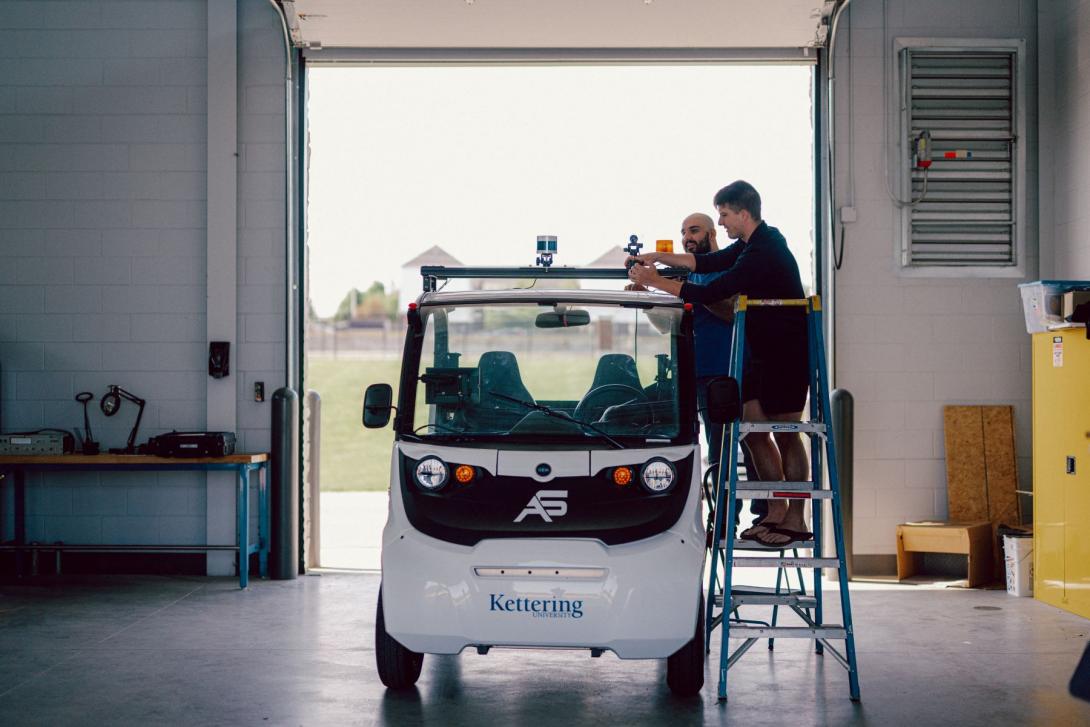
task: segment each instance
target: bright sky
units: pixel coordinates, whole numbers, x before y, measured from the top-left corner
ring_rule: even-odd
[[[557,265],[584,265],[635,234],[653,251],[655,239],[671,238],[680,252],[680,223],[687,214],[699,210],[714,215],[713,193],[735,179],[746,179],[762,193],[765,221],[783,231],[798,261],[804,284],[811,280],[813,196],[810,67],[787,66],[507,66],[312,68],[309,73],[310,176],[309,201],[310,296],[318,315],[329,316],[350,287],[367,288],[375,279],[400,288],[403,263],[436,244],[467,265],[533,265],[536,235],[558,235]]]

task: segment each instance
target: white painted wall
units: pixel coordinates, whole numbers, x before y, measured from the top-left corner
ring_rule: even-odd
[[[127,402],[113,419],[104,419],[96,405],[109,384],[118,384],[149,401],[138,439],[166,431],[206,428],[206,269],[207,17],[205,0],[43,0],[4,3],[5,42],[0,44],[0,362],[3,366],[3,426],[6,431],[83,425],[75,392],[94,392],[92,429],[104,446],[123,446],[136,409]],[[231,354],[240,450],[259,451],[269,447],[269,405],[251,401],[252,382],[265,380],[269,394],[284,382],[283,48],[277,16],[265,0],[238,0],[238,172],[237,343]],[[206,539],[207,496],[204,476],[186,473],[36,475],[28,479],[29,538],[89,543],[201,543]],[[4,537],[11,537],[11,521],[4,523]]]
[[[883,54],[891,54],[895,37],[1018,38],[1026,39],[1027,169],[1026,267],[1028,279],[1038,278],[1037,147],[1037,0],[886,0],[883,31],[883,0],[854,0],[844,18],[837,50],[837,153],[839,205],[847,204],[848,151],[854,150],[855,202],[859,221],[847,227],[845,262],[836,276],[837,385],[854,393],[856,414],[854,550],[859,554],[894,554],[895,526],[904,521],[947,516],[942,408],[946,404],[1013,403],[1020,482],[1030,484],[1031,426],[1029,336],[1025,333],[1016,279],[937,279],[901,277],[895,251],[898,213],[884,188],[883,126],[891,121],[883,104]]]

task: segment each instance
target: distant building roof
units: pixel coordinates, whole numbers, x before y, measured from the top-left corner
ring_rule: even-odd
[[[589,263],[586,267],[595,268],[623,268],[628,256],[626,252],[619,245],[612,246],[596,259]]]
[[[460,266],[464,265],[436,244],[407,262],[403,263],[402,268],[406,268],[421,267],[425,265]]]

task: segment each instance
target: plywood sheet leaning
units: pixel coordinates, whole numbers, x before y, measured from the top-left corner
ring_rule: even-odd
[[[1009,406],[983,406],[982,410],[989,520],[992,526],[994,569],[997,577],[1001,577],[1004,571],[1002,550],[999,544],[998,529],[1000,525],[1016,526],[1020,524],[1019,505],[1017,494],[1017,469],[1014,445],[1013,408]]]
[[[1017,525],[1021,522],[1017,494],[1017,469],[1014,445],[1013,406],[946,406],[944,410],[948,504],[949,518],[955,522],[987,521],[991,524],[992,532],[995,575],[1000,576],[1002,571],[1002,554],[998,544],[998,529],[1000,525]]]
[[[1016,526],[1020,524],[1019,504],[1017,496],[1017,469],[1014,438],[1013,408],[1009,406],[983,406],[982,410],[987,489],[988,518],[995,526],[1001,524]]]
[[[949,519],[954,522],[974,522],[990,520],[988,510],[987,474],[986,468],[982,410],[981,406],[944,406],[944,428],[948,509]]]

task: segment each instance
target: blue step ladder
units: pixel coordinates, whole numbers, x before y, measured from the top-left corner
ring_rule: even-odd
[[[769,650],[776,638],[813,639],[816,654],[830,653],[848,672],[850,699],[859,702],[860,692],[844,547],[841,501],[832,426],[820,300],[817,295],[806,299],[750,299],[740,295],[735,305],[734,334],[730,366],[731,376],[741,388],[743,351],[747,309],[760,306],[796,306],[805,308],[808,334],[810,401],[809,421],[796,422],[745,422],[735,418],[724,433],[720,462],[728,464],[718,468],[711,546],[712,557],[705,617],[705,643],[709,652],[713,628],[721,628],[718,699],[727,700],[727,671],[760,639],[769,638]],[[750,432],[778,432],[795,431],[810,438],[811,481],[801,482],[777,481],[740,481],[737,472],[739,442]],[[770,547],[725,536],[724,530],[733,530],[740,499],[797,499],[811,499],[813,540]],[[822,570],[837,569],[842,623],[825,624],[822,593]],[[734,586],[734,568],[778,568],[776,588]],[[835,558],[822,555],[822,503],[831,500],[835,548]],[[737,610],[744,605],[773,606],[771,623],[741,619]],[[779,608],[788,608],[802,620],[802,626],[777,626]],[[802,568],[813,568],[813,592],[808,594],[802,580]],[[781,580],[795,569],[800,586],[781,588]],[[765,551],[762,555],[736,557],[736,551]],[[744,642],[731,653],[729,639],[740,639]],[[836,640],[844,640],[844,654],[829,643]],[[828,470],[828,487],[823,487],[823,460]],[[798,557],[799,549],[812,551],[811,557]]]

